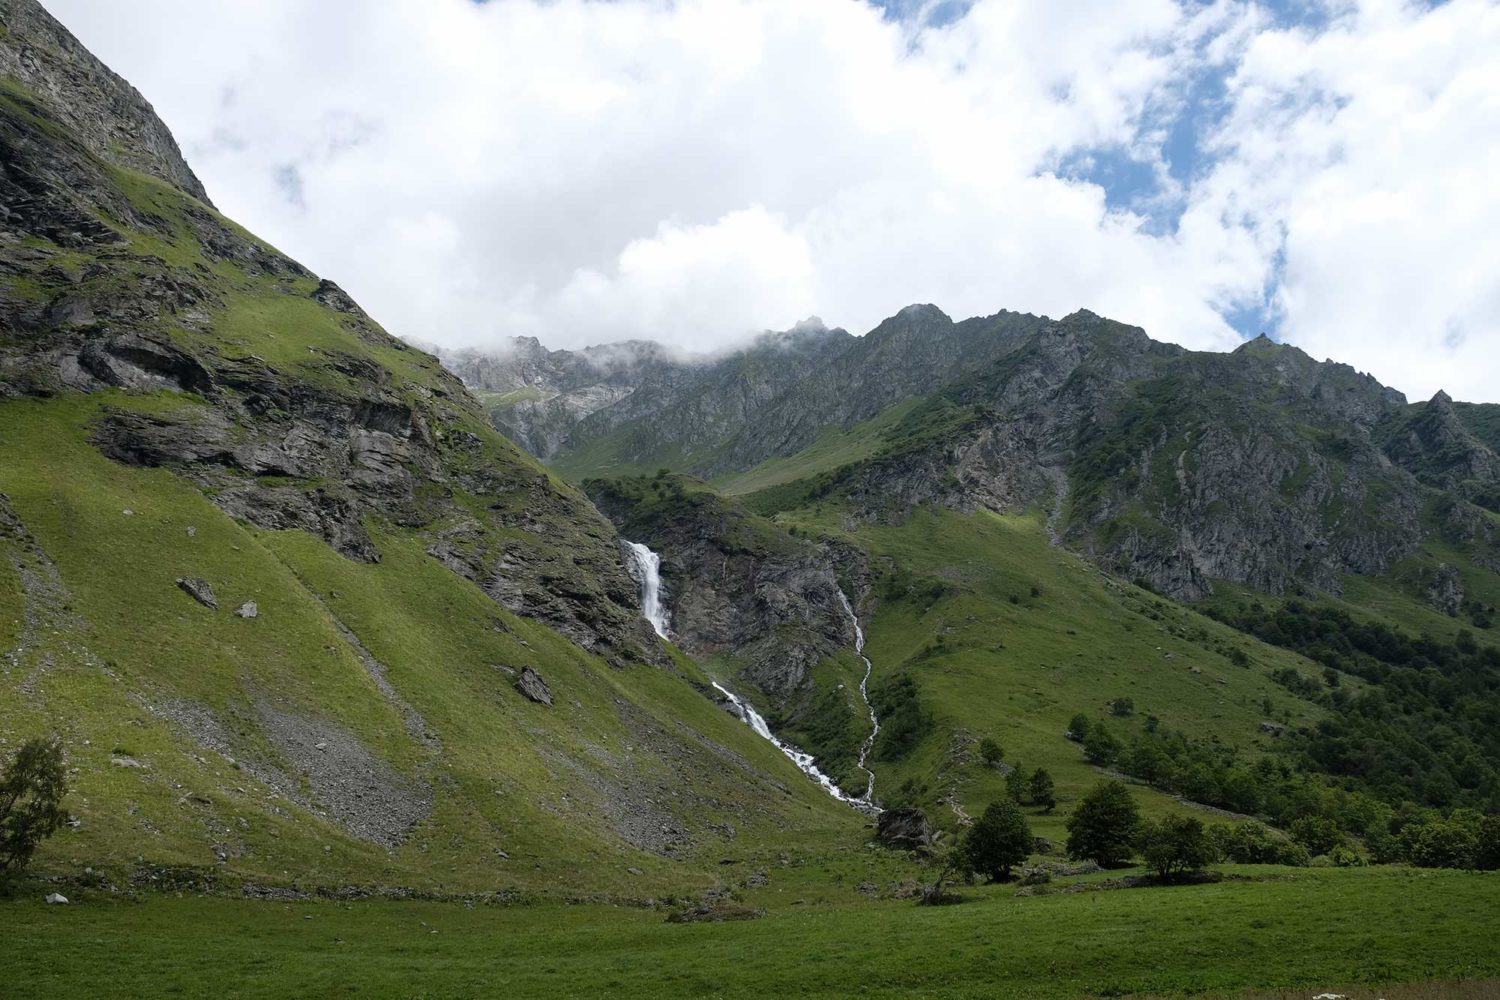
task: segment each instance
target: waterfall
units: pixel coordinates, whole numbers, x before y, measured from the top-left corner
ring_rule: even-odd
[[[778,749],[808,776],[817,782],[833,797],[868,812],[868,802],[852,797],[843,792],[832,779],[822,772],[816,765],[814,757],[775,736],[762,716],[748,703],[718,683],[713,681],[713,687],[728,699],[738,717],[760,736]]]
[[[869,777],[866,794],[858,798],[847,795],[825,774],[817,767],[813,756],[776,737],[762,716],[747,702],[717,682],[712,685],[729,701],[737,716],[757,734],[774,746],[833,797],[866,812],[876,812],[872,799],[875,776],[867,770]],[[622,540],[630,572],[639,585],[642,614],[661,638],[669,638],[667,614],[661,604],[660,556],[644,544]],[[873,740],[873,735],[861,751],[860,766],[864,770],[864,759]],[[863,639],[856,619],[857,649],[862,651]],[[847,601],[839,592],[845,608],[850,608]]]
[[[838,594],[843,609],[847,615],[854,630],[856,653],[865,664],[865,671],[859,685],[860,694],[869,715],[872,730],[862,744],[857,762],[857,767],[867,775],[867,785],[865,793],[857,801],[874,809],[875,774],[866,764],[880,730],[877,714],[869,700],[868,687],[873,668],[871,660],[864,654],[865,637],[856,615],[846,595],[839,589]]]
[[[622,540],[628,559],[631,573],[639,585],[642,614],[661,638],[668,638],[668,621],[666,613],[661,604],[660,569],[660,556],[644,544]]]

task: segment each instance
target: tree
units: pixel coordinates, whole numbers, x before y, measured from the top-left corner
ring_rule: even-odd
[[[1087,715],[1083,713],[1077,713],[1069,722],[1068,737],[1081,743],[1087,736],[1091,727],[1090,721]]]
[[[1224,860],[1244,864],[1272,864],[1305,866],[1311,858],[1306,848],[1271,832],[1267,827],[1255,822],[1247,822],[1235,825],[1219,824],[1209,830],[1208,835],[1214,854]]]
[[[979,743],[979,755],[982,762],[988,767],[994,768],[1000,763],[1003,757],[1003,749],[1000,743],[994,738],[990,736],[984,736]]]
[[[1027,785],[1025,773],[1019,763],[1011,765],[1011,769],[1006,775],[1006,787],[1008,797],[1014,802],[1019,804],[1023,801]]]
[[[1338,826],[1333,820],[1320,816],[1304,816],[1294,821],[1289,828],[1290,835],[1294,841],[1303,845],[1314,855],[1326,855],[1343,843],[1343,835]]]
[[[944,886],[949,880],[960,875],[967,862],[966,854],[961,845],[947,851],[938,857],[934,858],[932,863],[938,873],[931,884],[923,886],[918,905],[928,906],[939,905],[962,901],[959,896],[944,892]]]
[[[1109,766],[1117,760],[1120,752],[1120,745],[1102,722],[1092,727],[1084,742],[1084,753],[1089,762],[1099,766]]]
[[[1075,859],[1089,859],[1105,867],[1121,867],[1129,860],[1139,820],[1138,808],[1126,786],[1119,781],[1112,780],[1100,783],[1081,800],[1078,807],[1066,821],[1068,854]]]
[[[965,835],[962,849],[965,861],[971,870],[986,876],[992,882],[1007,880],[1010,876],[1012,867],[1025,861],[1034,846],[1034,839],[1025,818],[1017,804],[1007,796],[991,804]]]
[[[1049,773],[1044,769],[1038,768],[1031,776],[1028,786],[1031,801],[1035,804],[1041,806],[1047,812],[1051,812],[1056,805],[1054,781]]]
[[[1173,813],[1157,821],[1150,821],[1140,824],[1137,846],[1146,864],[1164,881],[1184,873],[1199,870],[1216,858],[1202,822],[1197,818]]]
[[[56,739],[48,740],[37,738],[22,744],[0,781],[0,877],[16,873],[25,867],[39,844],[63,825],[67,816],[60,804],[66,793],[66,776],[61,747]]]

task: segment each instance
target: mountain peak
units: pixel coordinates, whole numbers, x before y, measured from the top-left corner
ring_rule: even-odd
[[[950,317],[934,304],[928,303],[917,303],[906,306],[897,312],[896,317],[907,319],[920,319],[927,318],[951,322]]]
[[[47,115],[57,120],[94,155],[109,163],[150,174],[207,204],[211,204],[202,183],[187,164],[173,136],[151,106],[135,88],[104,65],[35,0],[0,0],[0,66],[0,75],[12,77],[45,104]]]

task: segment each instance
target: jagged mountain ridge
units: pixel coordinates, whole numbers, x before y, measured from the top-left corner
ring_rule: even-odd
[[[1500,466],[1482,434],[1493,430],[1492,406],[1452,404],[1446,395],[1409,407],[1401,394],[1336,362],[1320,362],[1263,336],[1224,356],[1153,342],[1144,332],[1082,311],[1058,321],[1009,312],[955,323],[934,307],[913,305],[861,338],[850,338],[820,367],[810,368],[756,409],[726,416],[716,442],[694,450],[677,447],[673,421],[681,411],[670,389],[641,387],[630,398],[656,397],[650,421],[618,424],[603,438],[576,430],[552,461],[571,475],[610,474],[661,465],[723,480],[766,461],[796,455],[830,430],[846,432],[901,402],[921,401],[895,428],[884,428],[877,452],[812,478],[806,488],[846,492],[867,517],[893,517],[919,503],[936,502],[959,509],[1014,510],[1029,504],[1055,504],[1057,534],[1106,567],[1182,598],[1202,597],[1217,578],[1276,593],[1301,585],[1337,590],[1341,573],[1385,573],[1435,533],[1459,534],[1483,567],[1496,565],[1495,492]],[[699,408],[715,397],[698,393]]]

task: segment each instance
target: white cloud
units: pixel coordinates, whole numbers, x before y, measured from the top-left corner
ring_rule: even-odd
[[[1267,11],[1234,0],[1053,3],[979,0],[958,21],[934,29],[892,19],[856,0],[490,0],[321,0],[50,0],[48,7],[157,105],[221,209],[344,286],[396,333],[456,346],[527,333],[559,346],[637,336],[702,350],[815,312],[858,333],[911,301],[933,301],[957,316],[1013,308],[1058,315],[1084,305],[1188,346],[1224,348],[1238,338],[1223,314],[1267,302],[1287,335],[1318,355],[1335,355],[1411,392],[1500,399],[1500,188],[1486,181],[1500,170],[1500,33],[1495,2],[1456,0],[1436,9],[1375,0],[1343,9],[1320,31],[1277,31]],[[1187,178],[1167,175],[1168,127],[1207,73],[1228,71],[1227,116],[1200,136],[1200,167]],[[1136,211],[1172,206],[1177,225],[1134,214],[1098,185],[1060,175],[1067,161],[1112,153],[1140,161],[1163,183]]]

